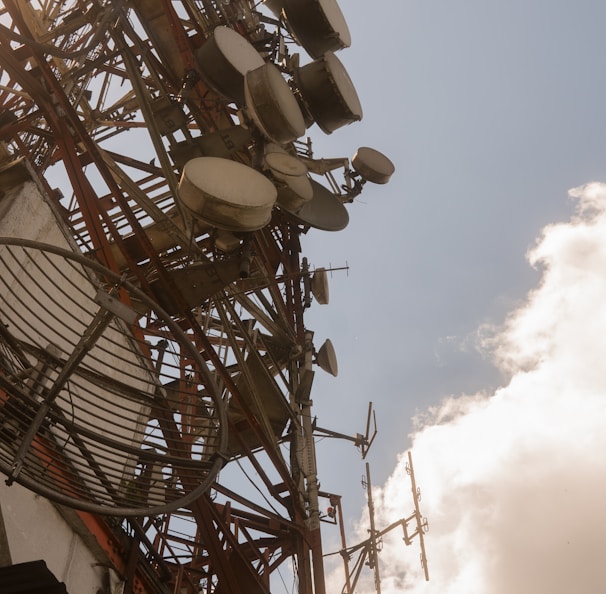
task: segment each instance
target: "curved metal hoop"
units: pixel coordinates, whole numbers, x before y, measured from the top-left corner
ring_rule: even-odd
[[[169,315],[135,286],[94,261],[58,247],[22,239],[0,238],[0,470],[8,476],[8,484],[14,481],[61,504],[90,512],[121,516],[154,515],[186,506],[209,488],[224,461],[227,441],[225,410],[209,370],[190,339]]]

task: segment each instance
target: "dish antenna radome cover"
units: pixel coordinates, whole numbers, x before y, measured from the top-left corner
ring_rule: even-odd
[[[314,58],[318,58],[327,51],[336,51],[351,46],[351,35],[345,18],[336,0],[282,0],[283,10],[287,25],[298,43]]]
[[[361,120],[363,116],[363,110],[355,87],[344,65],[334,53],[327,52],[319,58],[297,69],[294,76],[300,92],[305,107],[315,122],[326,134],[330,134],[341,127]]]
[[[277,189],[269,179],[251,167],[232,160],[214,157],[197,157],[187,162],[184,167],[179,185],[179,197],[184,206],[189,209],[193,216],[215,227],[229,231],[255,231],[265,226],[270,221],[273,206],[277,198]]]
[[[311,290],[313,295],[318,303],[325,305],[329,303],[329,290],[328,275],[325,268],[319,268],[314,271],[311,282]]]
[[[196,58],[199,72],[203,81],[217,93],[241,105],[244,105],[244,76],[249,71],[261,67],[265,62],[261,56],[250,42],[231,28],[224,26],[219,26],[214,29],[212,34],[196,52]]]
[[[351,163],[354,169],[364,180],[379,184],[384,184],[388,182],[395,170],[395,166],[390,159],[380,152],[369,147],[360,147],[352,158]]]
[[[279,144],[285,144],[295,140],[304,134],[306,128],[304,118],[296,98],[277,67],[271,63],[265,63],[264,65],[248,72],[245,76],[244,89],[247,112],[255,124],[266,137]]]

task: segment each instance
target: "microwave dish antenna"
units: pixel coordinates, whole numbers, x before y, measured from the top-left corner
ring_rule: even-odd
[[[299,44],[314,58],[318,58],[328,51],[336,51],[349,47],[351,43],[351,35],[345,18],[336,0],[282,0],[283,10],[287,26]],[[276,2],[272,2],[274,12]]]
[[[311,291],[316,300],[320,304],[327,305],[329,302],[329,290],[328,275],[325,268],[316,268],[311,279]]]
[[[320,368],[335,377],[338,375],[338,363],[335,350],[331,340],[327,338],[320,348],[317,353],[316,362]]]
[[[217,93],[243,106],[245,100],[244,91],[244,78],[247,72],[259,68],[265,63],[262,57],[247,39],[234,30],[226,26],[218,26],[213,30],[212,34],[196,52],[198,71],[203,80]]]
[[[304,134],[306,128],[304,118],[298,103],[287,82],[274,64],[268,62],[257,68],[246,73],[244,83],[245,101],[248,114],[262,134],[272,141],[281,144],[286,144],[295,140]]]
[[[299,158],[291,154],[284,148],[273,143],[268,143],[265,148],[264,155],[265,166],[276,176],[293,176],[298,177],[306,174],[308,171],[306,164]]]
[[[277,190],[270,180],[251,167],[233,160],[215,157],[197,157],[187,162],[184,167],[179,186],[179,197],[183,205],[197,218],[213,226],[224,230],[245,232],[259,229],[268,224],[271,218],[272,209],[277,197]]]
[[[351,160],[351,164],[355,171],[366,181],[378,184],[387,184],[395,170],[395,166],[389,158],[377,150],[369,147],[359,147]]]
[[[274,143],[268,143],[265,148],[264,165],[275,180],[278,193],[277,199],[278,205],[288,211],[297,212],[304,204],[313,198],[314,192],[310,177],[307,175],[308,170],[303,160],[289,153],[282,147]]]
[[[2,238],[0,246],[0,469],[8,478],[7,483],[17,482],[37,493],[69,507],[97,513],[122,516],[141,516],[167,512],[187,505],[208,490],[223,463],[226,446],[226,415],[203,360],[179,325],[137,288],[87,257],[34,241]],[[187,359],[187,367],[175,362]]]
[[[333,192],[315,180],[311,180],[313,191],[313,195],[312,199],[306,202],[295,212],[287,211],[288,216],[302,225],[328,231],[339,231],[344,229],[349,223],[349,214],[346,208]]]
[[[303,103],[310,115],[323,132],[330,134],[341,127],[363,119],[363,110],[356,89],[344,65],[333,52],[327,52],[313,61],[295,70],[294,77],[299,89]]]

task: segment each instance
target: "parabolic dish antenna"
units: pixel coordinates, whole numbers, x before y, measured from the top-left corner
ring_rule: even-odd
[[[280,208],[284,209],[288,212],[297,212],[301,209],[303,205],[313,199],[314,194],[314,190],[311,179],[306,175],[300,176],[283,176],[281,181],[276,184],[278,191],[277,203]]]
[[[271,213],[277,197],[276,187],[269,179],[251,167],[232,160],[214,157],[197,157],[185,163],[179,185],[179,197],[184,206],[190,210],[192,215],[220,229],[243,232],[257,230],[265,226],[271,220]]]
[[[351,163],[354,169],[364,180],[379,184],[385,184],[388,182],[395,170],[394,165],[390,159],[380,152],[374,149],[367,147],[360,147],[352,158]]]
[[[275,176],[300,176],[305,175],[308,171],[306,164],[299,158],[289,153],[282,147],[273,143],[268,143],[265,148],[264,155],[265,164]]]
[[[231,28],[224,26],[219,26],[214,29],[212,34],[196,52],[196,57],[200,74],[203,80],[217,93],[241,105],[244,105],[244,76],[249,71],[261,67],[265,62],[261,56],[250,42]]]
[[[336,51],[351,46],[351,38],[348,26],[341,10],[336,0],[282,0],[283,7],[287,25],[296,39],[313,58],[318,58],[328,51]]]
[[[347,210],[340,200],[328,189],[314,180],[310,180],[313,190],[313,196],[311,200],[303,204],[298,211],[292,212],[285,209],[290,218],[303,225],[327,231],[339,231],[343,229],[348,225],[349,219],[349,214]]]
[[[311,281],[311,290],[317,302],[324,305],[329,304],[329,285],[327,272],[325,268],[317,268],[314,272]]]
[[[56,247],[25,240],[1,238],[0,243],[0,470],[8,476],[8,483],[17,482],[39,494],[66,506],[97,513],[125,516],[155,515],[186,506],[209,488],[221,466],[220,460],[227,448],[226,419],[223,404],[200,354],[177,324],[141,291],[90,259]],[[131,300],[147,312],[142,320],[128,304]]]
[[[320,368],[336,377],[338,374],[338,363],[335,350],[330,339],[327,339],[320,348],[317,354],[316,362]]]
[[[246,73],[244,86],[245,94],[245,102],[248,113],[255,124],[266,137],[279,144],[284,144],[294,141],[305,133],[306,127],[302,112],[296,99],[278,68],[273,63],[266,63],[260,67]]]
[[[307,174],[308,168],[302,160],[289,153],[283,148],[270,142],[266,147],[264,159],[265,165],[275,180],[278,192],[277,201],[280,207],[293,212],[298,211],[304,203],[312,199],[314,192],[310,179]]]
[[[310,114],[321,129],[328,134],[345,125],[361,120],[363,115],[362,108],[357,92],[342,62],[331,52],[327,52],[321,57],[297,69],[295,73],[295,79],[306,107]]]

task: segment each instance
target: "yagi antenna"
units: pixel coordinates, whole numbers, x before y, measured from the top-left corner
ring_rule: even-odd
[[[347,262],[344,266],[338,267],[334,267],[330,263],[328,268],[322,267],[316,268],[312,273],[307,258],[303,256],[301,267],[301,276],[303,284],[304,300],[304,307],[307,308],[311,306],[312,302],[312,295],[318,304],[329,304],[329,293],[328,272],[332,278],[332,272],[345,270],[348,275],[349,270],[349,266]],[[282,280],[279,276],[277,280]]]
[[[377,429],[376,416],[372,402],[369,402],[365,433],[364,435],[357,433],[353,436],[320,427],[315,427],[315,434],[321,437],[329,437],[343,439],[353,442],[356,447],[361,450],[362,458],[364,460],[377,434]]]

